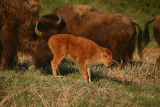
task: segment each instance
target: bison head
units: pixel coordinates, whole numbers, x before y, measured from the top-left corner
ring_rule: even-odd
[[[49,54],[51,54],[47,44],[49,37],[55,34],[57,34],[61,32],[61,31],[65,26],[66,25],[63,19],[59,16],[52,14],[54,15],[44,15],[43,17],[29,21],[25,23],[20,27],[19,26],[18,33],[18,43],[19,51],[26,54],[29,54],[34,57],[33,58],[34,65],[38,68],[44,67],[49,65],[47,64],[50,64],[50,59],[52,59],[52,56]]]
[[[37,35],[41,38],[42,38],[48,41],[49,37],[55,34],[56,34],[60,33],[63,28],[64,28],[66,24],[62,18],[58,15],[58,16],[54,14],[50,15],[45,15],[37,21],[35,27],[35,31],[36,35]]]
[[[34,30],[35,28],[35,33],[38,37],[38,38],[35,43],[35,48],[33,56],[34,62],[34,66],[35,64],[36,68],[42,68],[46,67],[51,64],[50,63],[52,59],[52,55],[48,47],[48,43],[47,45],[48,40],[52,35],[60,33],[61,31],[65,26],[66,25],[63,19],[59,16],[53,14],[51,15],[45,15],[36,22],[35,26]]]

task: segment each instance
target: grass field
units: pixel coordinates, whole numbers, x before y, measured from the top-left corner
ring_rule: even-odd
[[[0,101],[1,99],[0,106],[8,107],[11,106],[17,107],[26,106],[34,106],[57,107],[104,107],[111,106],[109,107],[118,106],[125,106],[131,107],[135,106],[150,107],[158,107],[160,104],[160,71],[156,70],[154,63],[156,58],[160,52],[157,48],[149,47],[145,50],[144,58],[144,62],[141,66],[139,65],[132,66],[128,65],[124,70],[114,69],[108,69],[101,65],[91,67],[92,75],[92,83],[86,84],[83,80],[81,76],[75,63],[67,62],[63,63],[59,68],[61,73],[64,77],[53,77],[50,70],[36,70],[31,64],[27,70],[22,73],[16,73],[13,71],[4,71],[0,72]],[[137,54],[134,54],[134,59],[138,60]],[[151,50],[154,54],[152,56],[150,53]]]
[[[76,64],[71,62],[65,62],[59,67],[61,74],[65,77],[53,77],[50,68],[43,70],[38,70],[31,64],[32,60],[30,56],[20,56],[19,61],[25,64],[23,72],[19,73],[15,73],[14,71],[0,71],[0,107],[11,107],[9,106],[18,107],[23,107],[27,106],[36,107],[94,107],[137,107],[137,106],[144,107],[160,107],[160,70],[157,70],[155,64],[156,58],[160,55],[160,50],[154,40],[152,36],[152,32],[150,32],[152,39],[149,46],[144,50],[144,57],[142,65],[137,63],[134,64],[134,66],[127,65],[123,71],[117,68],[112,69],[106,68],[102,65],[96,66],[91,67],[92,75],[92,83],[86,84],[78,71],[78,68]],[[76,0],[41,0],[42,8],[41,14],[46,14],[50,13],[57,7],[61,5],[68,4],[85,4],[90,5],[94,7],[125,16],[137,21],[143,27],[144,23],[148,20],[160,14],[159,7],[160,9],[160,1],[154,0],[145,0],[138,2],[141,0]],[[135,50],[133,61],[140,61],[136,51]],[[150,31],[152,28],[153,24],[151,24]]]

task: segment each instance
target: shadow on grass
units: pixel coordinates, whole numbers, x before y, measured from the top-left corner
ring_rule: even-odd
[[[59,73],[57,70],[57,74],[60,75],[65,76],[69,74],[71,74],[75,72],[79,72],[78,69],[77,69],[74,67],[69,67],[61,65],[59,65],[58,70],[59,68]],[[40,70],[42,74],[47,75],[52,75],[53,74],[52,71],[51,67],[45,67],[47,68],[43,68]]]
[[[72,73],[79,72],[79,70],[75,68],[61,67],[63,68],[59,68],[60,73],[62,76],[67,75]]]
[[[98,82],[99,81],[102,79],[107,79],[105,80],[116,82],[122,84],[129,85],[133,83],[130,81],[125,80],[125,81],[114,77],[110,77],[106,75],[103,75],[102,72],[91,72],[91,80],[94,81]]]
[[[97,81],[97,82],[101,80],[101,79],[105,79],[111,81],[117,82],[123,84],[121,83],[128,85],[128,84],[132,84],[132,81],[126,80],[122,80],[119,78],[114,77],[110,77],[106,75],[103,74],[103,72],[92,72],[92,69],[91,71],[91,80],[93,81]],[[67,62],[63,62],[65,63],[61,63],[58,68],[59,68],[60,74],[60,75],[65,76],[69,74],[71,74],[75,72],[79,72],[78,68],[75,67],[75,63]],[[140,67],[144,65],[146,65],[150,68],[148,69],[152,69],[156,66],[155,65],[154,63],[142,62],[144,63],[135,61],[133,62],[132,63],[130,67],[132,68],[130,69],[135,68],[133,69]],[[52,71],[51,67],[45,67],[47,68],[43,68],[40,70],[43,75],[52,75]],[[24,63],[20,65],[20,67],[23,71],[28,70],[28,69],[30,65],[31,64],[25,63]],[[123,70],[127,69],[125,68],[125,66]],[[112,70],[112,68],[107,68],[110,69]],[[100,67],[102,67],[101,64]]]

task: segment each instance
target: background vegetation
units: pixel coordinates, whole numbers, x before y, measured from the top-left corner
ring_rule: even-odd
[[[126,106],[133,107],[131,106],[158,107],[160,104],[160,70],[156,69],[155,64],[155,60],[159,55],[160,51],[154,40],[152,32],[153,23],[150,28],[150,33],[152,40],[151,44],[145,49],[144,54],[144,62],[142,65],[135,63],[134,66],[127,65],[124,70],[116,69],[110,69],[106,68],[102,65],[92,67],[92,83],[88,84],[84,83],[82,78],[78,71],[77,65],[75,63],[67,62],[63,63],[60,67],[59,66],[61,74],[65,76],[61,78],[54,77],[52,76],[50,68],[43,70],[38,70],[34,68],[32,64],[28,63],[33,60],[28,56],[22,56],[19,58],[20,62],[28,66],[23,68],[24,71],[21,73],[16,73],[13,71],[0,71],[0,107],[2,106],[6,107],[11,106],[19,107],[24,106],[34,106],[57,107],[102,107]],[[160,1],[156,0],[41,0],[42,8],[41,14],[47,14],[52,13],[55,8],[62,5],[69,4],[85,4],[114,13],[122,15],[136,21],[143,27],[145,22],[159,15],[160,13]],[[136,61],[140,60],[136,52],[134,55],[134,60]]]

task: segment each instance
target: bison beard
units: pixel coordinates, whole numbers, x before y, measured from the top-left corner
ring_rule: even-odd
[[[66,28],[61,32],[66,33],[68,33],[73,34],[77,36],[81,36],[90,39],[94,41],[99,45],[103,47],[109,48],[112,51],[113,55],[113,59],[120,63],[121,63],[121,60],[125,65],[127,62],[131,62],[132,58],[132,55],[135,48],[136,36],[137,32],[136,31],[136,25],[138,28],[138,38],[137,43],[140,57],[142,57],[142,51],[141,53],[142,47],[141,42],[142,36],[141,38],[142,31],[140,26],[135,22],[127,18],[123,17],[122,16],[110,13],[100,10],[91,8],[90,6],[80,5],[67,5],[59,7],[54,11],[55,14],[59,14],[66,22]]]
[[[56,15],[46,15],[40,19],[39,15],[40,5],[39,0],[0,0],[0,51],[0,69],[10,69],[14,68],[19,71],[17,56],[17,51],[27,54],[25,53],[33,55],[33,59],[37,59],[34,62],[41,61],[41,59],[38,59],[42,54],[42,50],[38,49],[42,46],[44,50],[49,50],[48,46],[44,45],[44,41],[47,41],[50,36],[51,35],[59,33],[65,26],[65,22],[61,18]],[[41,36],[37,35],[37,33],[35,29],[36,22],[38,22],[36,27],[40,31],[42,35]],[[48,55],[43,55],[45,56],[49,55],[47,54]],[[43,57],[42,59],[43,62]]]

